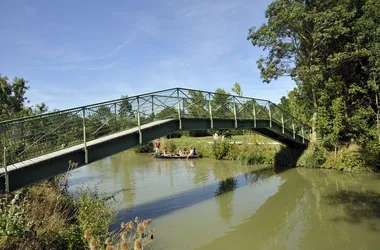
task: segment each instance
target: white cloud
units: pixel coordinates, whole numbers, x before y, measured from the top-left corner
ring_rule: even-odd
[[[127,46],[131,41],[131,39],[129,39],[125,41],[114,49],[111,54],[113,54],[117,52]]]

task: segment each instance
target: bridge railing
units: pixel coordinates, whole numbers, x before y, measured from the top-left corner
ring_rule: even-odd
[[[309,140],[309,128],[271,102],[266,100],[195,90],[179,88],[174,88],[110,101],[71,109],[48,113],[2,122],[0,122],[0,132],[2,137],[0,143],[1,166],[5,166],[80,144],[87,153],[86,145],[88,141],[128,129],[137,128],[154,121],[168,119],[197,118],[210,119],[212,124],[214,119],[234,119],[237,125],[238,120],[250,119],[255,121],[264,120],[279,124],[283,130],[287,129],[293,131],[294,135],[299,135]]]

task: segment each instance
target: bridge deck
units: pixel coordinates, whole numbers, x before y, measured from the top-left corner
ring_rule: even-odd
[[[77,145],[67,148],[51,153],[20,162],[7,166],[7,171],[9,172],[32,165],[33,165],[59,157],[63,155],[67,155],[74,152],[80,151],[84,149],[84,144]],[[131,134],[138,133],[139,130],[137,126],[136,128],[129,129],[121,132],[119,132],[109,135],[93,140],[87,142],[87,147],[89,147],[122,137]],[[141,126],[141,130],[143,130],[161,125],[168,122],[175,120],[176,119],[165,119],[167,120],[162,120],[149,123]],[[5,168],[0,168],[0,175],[5,172]]]

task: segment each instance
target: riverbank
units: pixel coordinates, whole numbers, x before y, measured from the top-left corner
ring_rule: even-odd
[[[343,145],[338,149],[331,151],[327,150],[320,146],[311,146],[306,150],[305,150],[300,158],[297,162],[297,167],[320,168],[329,169],[333,169],[341,171],[350,172],[380,172],[379,163],[379,154],[376,150],[372,150],[364,149],[359,145],[354,143],[348,143],[350,144]]]
[[[153,239],[152,233],[148,227],[150,220],[140,221],[137,217],[135,222],[122,223],[121,228],[114,231],[108,230],[116,221],[117,214],[112,205],[111,199],[99,192],[96,186],[78,189],[76,193],[72,194],[68,192],[68,184],[66,175],[62,175],[1,197],[0,202],[0,249],[80,249],[95,249],[99,250],[106,249],[127,249],[126,246],[135,244],[135,239],[138,240],[137,244],[146,244]],[[135,233],[128,233],[133,229]]]
[[[291,150],[277,142],[256,134],[250,134],[248,135],[239,135],[228,138],[222,139],[219,137],[216,141],[212,136],[200,137],[193,137],[183,136],[179,138],[161,138],[161,151],[165,148],[167,149],[169,153],[176,153],[181,149],[185,149],[189,150],[190,147],[195,147],[198,154],[200,154],[204,157],[219,160],[231,160],[250,165],[259,164],[273,165],[277,168],[288,168],[296,166],[296,158],[299,157],[300,151],[298,150]],[[153,142],[135,148],[136,152],[144,153],[153,152]]]
[[[359,145],[353,143],[342,146],[334,151],[327,150],[320,146],[314,146],[310,147],[305,150],[299,149],[291,149],[279,143],[259,135],[252,134],[246,135],[235,135],[229,138],[222,139],[219,137],[216,141],[212,136],[196,137],[183,136],[179,138],[161,138],[161,149],[166,148],[170,152],[176,152],[180,149],[195,147],[198,153],[203,155],[203,157],[221,160],[236,160],[243,164],[267,164],[272,165],[276,168],[304,167],[332,169],[349,172],[379,172],[379,155],[375,153],[363,150]],[[153,143],[148,143],[143,146],[138,148],[135,152],[153,152]]]

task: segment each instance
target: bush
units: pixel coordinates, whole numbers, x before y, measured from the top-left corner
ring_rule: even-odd
[[[265,160],[264,156],[260,153],[256,151],[252,151],[248,152],[243,152],[236,158],[243,164],[251,165],[258,164],[262,164],[266,161]]]
[[[149,153],[154,152],[154,146],[153,142],[148,142],[137,146],[136,148],[135,146],[135,152],[138,153]]]
[[[230,145],[228,140],[223,140],[225,141],[218,141],[214,142],[212,149],[212,153],[214,158],[218,160],[225,159],[229,153],[230,149]]]
[[[176,132],[171,134],[170,134],[166,136],[167,139],[176,138],[181,138],[182,137],[182,133],[180,132]]]
[[[21,190],[21,191],[9,194],[0,200],[0,249],[94,249],[95,245],[97,250],[108,249],[113,245],[115,249],[123,249],[128,240],[129,245],[136,244],[137,248],[140,244],[147,245],[153,238],[152,231],[146,232],[151,220],[146,220],[140,223],[136,223],[136,230],[133,226],[123,227],[117,231],[109,231],[110,226],[115,222],[116,214],[111,207],[108,198],[99,193],[97,189],[78,189],[74,197],[67,192],[67,176],[61,176]]]
[[[309,167],[314,168],[321,167],[321,166],[325,161],[325,154],[324,149],[316,145],[314,145],[305,150],[297,162],[297,166],[304,167]]]
[[[162,141],[162,145],[161,149],[166,148],[169,154],[170,153],[175,153],[177,150],[177,146],[175,142],[173,142],[175,141],[171,139],[167,139]]]

